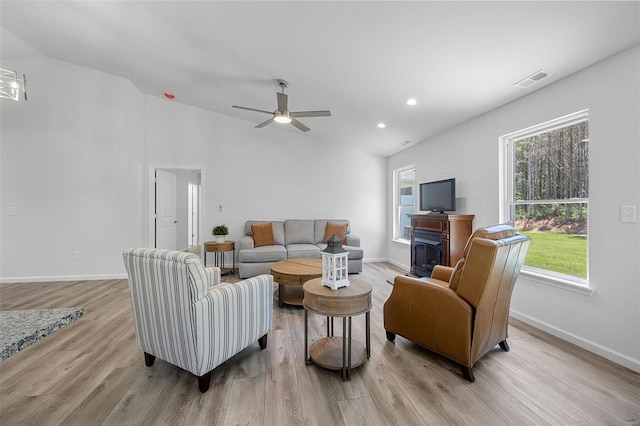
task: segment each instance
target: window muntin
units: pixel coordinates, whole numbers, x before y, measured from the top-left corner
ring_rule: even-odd
[[[585,286],[588,279],[588,223],[589,169],[588,152],[589,139],[588,126],[588,112],[587,110],[502,137],[506,162],[504,208],[503,219],[513,222],[518,231],[531,236],[531,242],[523,269],[537,274]]]
[[[409,242],[411,238],[410,234],[411,218],[407,215],[415,213],[415,195],[416,191],[415,182],[415,165],[409,166],[394,170],[394,226],[393,239],[398,241]]]

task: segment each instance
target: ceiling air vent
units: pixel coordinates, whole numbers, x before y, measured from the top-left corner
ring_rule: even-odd
[[[524,88],[528,87],[540,81],[549,76],[549,73],[543,70],[541,70],[525,78],[514,84],[515,85]]]

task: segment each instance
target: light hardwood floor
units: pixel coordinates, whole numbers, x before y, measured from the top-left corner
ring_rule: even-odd
[[[366,263],[362,274],[349,278],[366,280],[373,285],[373,308],[371,314],[372,358],[352,372],[352,381],[343,382],[339,372],[304,365],[304,316],[301,307],[278,308],[274,302],[274,327],[269,334],[267,350],[260,351],[257,341],[214,371],[210,391],[200,394],[196,380],[192,375],[158,359],[153,367],[145,367],[142,353],[136,347],[126,280],[11,284],[0,285],[0,310],[75,307],[84,307],[83,317],[8,359],[0,363],[0,425],[23,424],[44,425],[203,424],[267,424],[354,425],[527,424],[640,424],[640,375],[514,320],[510,326],[509,353],[496,348],[475,364],[475,383],[464,381],[457,365],[398,336],[395,344],[386,341],[381,308],[393,287],[386,281],[403,272],[385,263]],[[310,315],[310,339],[318,339],[325,331],[325,318]],[[353,337],[364,339],[364,315],[353,319]]]

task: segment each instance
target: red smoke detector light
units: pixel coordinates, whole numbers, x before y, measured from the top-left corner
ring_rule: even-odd
[[[166,92],[165,91],[164,96],[167,98],[171,100],[173,100],[175,97],[176,96],[171,93]]]

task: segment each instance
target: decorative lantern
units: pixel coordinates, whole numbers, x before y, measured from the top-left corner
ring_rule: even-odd
[[[342,247],[341,240],[334,234],[328,241],[327,247],[321,252],[322,258],[322,284],[334,290],[342,287],[346,287],[350,285],[348,278],[348,252]]]

